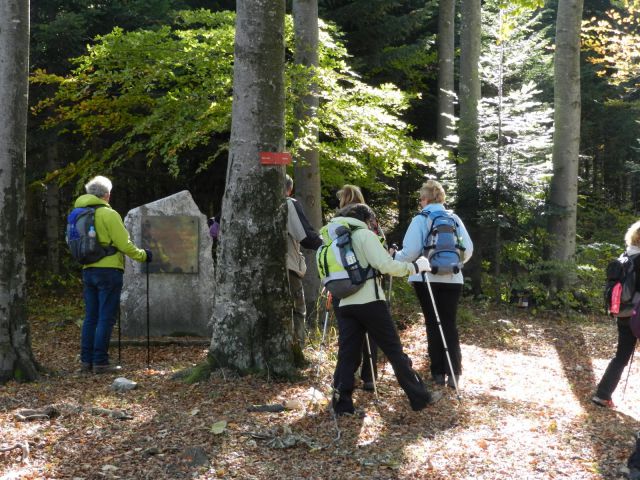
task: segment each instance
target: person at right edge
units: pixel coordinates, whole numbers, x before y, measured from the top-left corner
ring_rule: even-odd
[[[618,342],[615,355],[608,365],[603,376],[598,384],[595,394],[591,399],[597,405],[608,408],[614,408],[615,406],[612,400],[612,396],[621,378],[623,371],[628,364],[635,349],[637,340],[632,331],[629,325],[630,317],[617,317]],[[636,255],[633,259],[636,273],[640,268],[640,234],[640,221],[637,221],[629,227],[625,235],[626,251],[628,256]],[[636,275],[636,291],[640,292],[640,276]]]
[[[426,273],[427,279],[431,285],[436,305],[454,372],[450,372],[446,352],[439,329],[434,308],[428,289],[421,274],[416,274],[409,277],[420,303],[425,320],[431,373],[433,381],[439,385],[444,385],[446,376],[446,384],[451,387],[458,383],[462,371],[460,342],[456,321],[457,309],[464,281],[462,272],[447,274],[438,274]],[[410,224],[403,240],[403,249],[395,252],[394,259],[402,261],[412,261],[422,255],[431,226],[431,220],[423,214],[415,216]],[[419,191],[419,200],[422,213],[433,212],[445,209],[446,194],[441,184],[433,179],[424,183]],[[457,215],[453,214],[458,226],[458,234],[463,243],[462,261],[466,263],[471,258],[473,251],[473,243],[463,223]],[[455,375],[455,384],[451,375]]]
[[[408,397],[412,410],[418,411],[439,400],[443,395],[439,392],[429,392],[418,374],[413,370],[411,360],[404,352],[381,287],[378,275],[366,280],[362,288],[350,296],[340,299],[338,322],[338,358],[334,378],[334,393],[332,399],[332,407],[336,415],[351,414],[355,413],[352,396],[356,366],[360,361],[364,338],[366,331],[387,357],[392,366],[397,380]],[[429,270],[429,261],[422,256],[412,263],[393,260],[381,243],[378,236],[370,229],[375,216],[372,210],[366,204],[352,204],[339,211],[336,218],[345,221],[355,229],[351,236],[353,249],[361,268],[371,267],[383,274],[401,276],[418,273]]]

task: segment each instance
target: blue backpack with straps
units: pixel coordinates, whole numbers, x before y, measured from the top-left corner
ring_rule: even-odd
[[[73,258],[83,265],[94,263],[106,256],[113,255],[119,251],[112,245],[104,247],[100,244],[95,227],[95,215],[96,209],[105,205],[94,205],[96,206],[78,207],[73,209],[67,217],[66,240]]]
[[[459,225],[451,211],[445,210],[438,210],[433,212],[429,211],[419,213],[427,218],[427,222],[431,222],[429,230],[425,240],[423,255],[428,258],[431,268],[431,273],[437,275],[457,274],[463,269],[463,263],[461,253],[464,249],[459,233]]]

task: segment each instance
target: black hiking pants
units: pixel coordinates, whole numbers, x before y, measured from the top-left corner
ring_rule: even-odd
[[[617,318],[618,340],[616,354],[607,367],[604,374],[597,387],[596,396],[604,400],[610,400],[621,378],[622,374],[630,359],[635,349],[636,339],[629,326],[629,318]]]
[[[386,302],[380,300],[364,304],[350,305],[339,307],[340,313],[337,317],[339,337],[338,359],[334,376],[334,386],[342,399],[350,401],[354,385],[354,372],[361,359],[364,336],[367,331],[370,337],[386,355],[393,368],[396,378],[408,397],[411,406],[415,411],[422,408],[432,399],[420,377],[412,368],[412,364],[408,356],[404,352],[397,331],[393,322]]]
[[[432,282],[431,286],[436,305],[450,356],[454,374],[458,375],[462,373],[461,361],[462,357],[456,320],[458,304],[462,290],[462,284],[442,283]],[[432,375],[451,375],[441,334],[437,322],[436,316],[427,285],[422,282],[412,282],[424,315],[427,333],[428,351],[430,362],[430,370]]]
[[[367,345],[366,338],[363,342],[361,350],[362,352],[361,363],[359,362],[355,367],[354,373],[360,366],[360,377],[363,383],[371,383],[373,380],[378,378],[377,373],[377,346],[374,340],[370,338],[369,344],[371,351],[371,356],[369,356],[369,349]],[[339,317],[340,315],[339,304],[340,300],[336,297],[332,297],[332,305],[338,325],[341,323]],[[372,373],[371,365],[373,365],[373,371]]]

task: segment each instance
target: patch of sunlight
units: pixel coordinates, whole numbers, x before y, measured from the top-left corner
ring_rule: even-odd
[[[547,348],[544,356],[535,356],[514,352],[483,348],[471,345],[463,345],[463,363],[466,367],[462,377],[462,395],[467,390],[473,395],[492,396],[511,403],[518,402],[561,408],[567,412],[576,415],[584,413],[581,402],[586,400],[576,398],[570,384],[574,380],[565,376],[565,369],[555,349],[551,346]]]
[[[7,471],[1,476],[0,475],[0,480],[8,480],[21,479],[26,478],[34,473],[31,468],[23,468],[11,469]]]

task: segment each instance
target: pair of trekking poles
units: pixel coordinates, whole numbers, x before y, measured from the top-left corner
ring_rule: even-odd
[[[145,263],[146,279],[146,332],[147,364],[147,368],[150,368],[150,325],[149,302],[149,263]],[[121,315],[120,308],[118,308],[118,365],[121,365]]]
[[[422,272],[422,278],[427,287],[435,314],[436,319],[448,363],[449,369],[456,393],[457,401],[461,400],[459,388],[457,382],[456,374],[454,372],[450,355],[444,332],[436,305],[435,300],[430,282],[427,277],[425,272]],[[365,339],[371,372],[376,401],[379,401],[377,387],[370,343],[368,332],[365,332]],[[329,318],[329,307],[331,303],[331,295],[329,294],[327,298],[326,310],[322,338],[322,344],[324,344]],[[393,276],[389,276],[388,301],[389,310],[391,306],[392,277]]]

